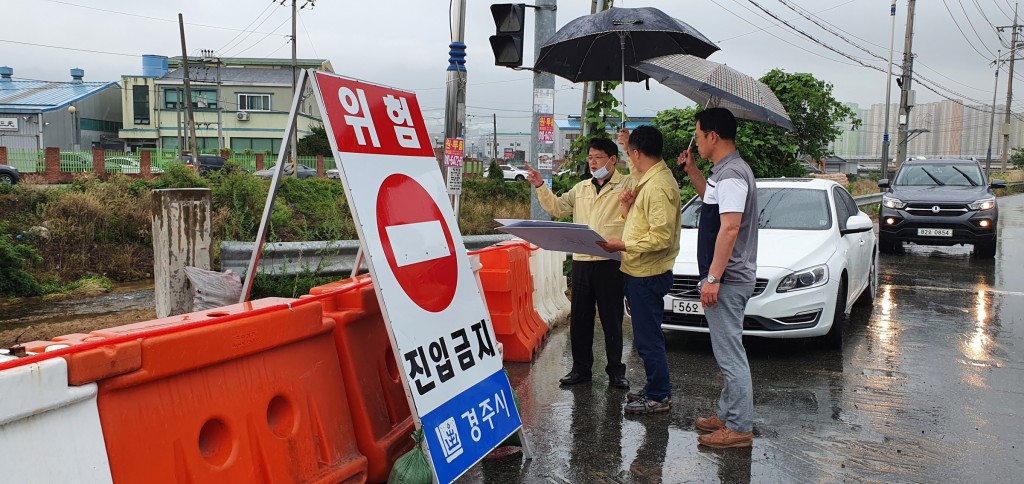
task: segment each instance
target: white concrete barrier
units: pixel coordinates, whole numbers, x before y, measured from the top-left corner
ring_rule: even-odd
[[[569,301],[565,294],[566,288],[566,279],[563,273],[563,263],[565,259],[565,253],[539,249],[531,253],[531,275],[534,285],[534,304],[538,311],[549,327],[567,316],[569,312]]]
[[[67,362],[62,358],[55,358],[38,363],[0,371],[0,448],[3,482],[40,482],[111,483],[112,480],[97,408],[97,387],[95,383],[81,386],[68,386]],[[0,355],[0,362],[15,359],[6,355]]]

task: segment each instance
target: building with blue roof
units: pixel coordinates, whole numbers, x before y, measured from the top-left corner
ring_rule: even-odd
[[[14,77],[14,69],[4,65],[0,70],[0,145],[12,150],[39,150],[49,147],[56,147],[65,150],[88,150],[94,147],[118,148],[122,145],[117,142],[117,135],[121,125],[121,89],[117,82],[84,82],[84,70],[76,68],[70,70],[71,79],[63,81],[51,81],[20,79]]]

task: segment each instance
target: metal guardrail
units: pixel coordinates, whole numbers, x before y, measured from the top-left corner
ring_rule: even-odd
[[[342,240],[338,241],[289,242],[268,243],[264,247],[259,267],[261,273],[273,275],[293,275],[305,272],[331,276],[348,276],[352,271],[359,245],[357,240]],[[255,246],[255,242],[223,241],[221,245],[221,271],[229,270],[243,275],[248,267],[252,252]],[[509,234],[493,235],[465,236],[463,240],[467,250],[480,249],[511,238]]]
[[[859,207],[881,203],[883,193],[879,193],[862,195],[853,197]]]

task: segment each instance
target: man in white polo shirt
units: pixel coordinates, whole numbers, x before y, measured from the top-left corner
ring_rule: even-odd
[[[712,108],[697,113],[695,140],[700,156],[714,163],[707,180],[693,161],[690,149],[681,154],[679,160],[702,200],[697,249],[698,266],[702,279],[699,286],[715,357],[723,376],[724,383],[718,404],[717,414],[695,420],[698,430],[711,433],[697,437],[700,444],[715,448],[748,447],[752,445],[753,400],[750,370],[742,340],[744,310],[755,286],[758,236],[757,193],[754,175],[748,164],[740,157],[735,145],[736,119],[730,111],[722,108]]]

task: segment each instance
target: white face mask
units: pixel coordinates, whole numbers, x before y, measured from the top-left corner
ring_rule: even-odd
[[[607,166],[602,166],[599,168],[591,172],[592,176],[596,179],[604,179],[609,173]]]

